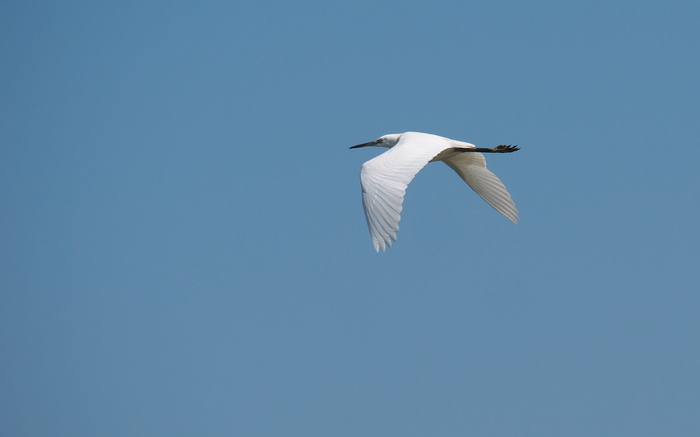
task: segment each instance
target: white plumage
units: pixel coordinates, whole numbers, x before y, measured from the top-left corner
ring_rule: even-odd
[[[428,162],[443,161],[450,167],[480,196],[496,210],[514,223],[518,221],[518,211],[508,191],[498,177],[486,168],[486,162],[482,153],[507,153],[520,150],[516,147],[503,145],[493,148],[477,148],[472,144],[453,140],[435,135],[415,132],[407,132],[402,134],[392,134],[383,136],[377,140],[351,147],[356,148],[369,146],[386,147],[390,149],[363,164],[360,175],[362,190],[363,207],[375,250],[386,250],[396,239],[404,195],[408,184]]]

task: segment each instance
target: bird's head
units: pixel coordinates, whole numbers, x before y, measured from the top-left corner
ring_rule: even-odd
[[[376,140],[369,142],[350,147],[350,149],[370,146],[391,148],[397,144],[402,134],[389,134],[383,136]]]

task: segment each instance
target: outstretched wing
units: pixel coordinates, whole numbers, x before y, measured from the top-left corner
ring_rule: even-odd
[[[497,176],[486,168],[486,162],[484,157],[481,153],[475,152],[467,152],[463,153],[459,153],[443,161],[456,172],[471,188],[491,206],[504,216],[516,224],[518,220],[518,212],[512,199],[505,186]]]
[[[445,149],[451,147],[448,139],[433,135],[409,132],[403,134],[397,144],[386,152],[363,164],[360,176],[362,188],[362,195],[364,211],[374,247],[376,251],[385,251],[387,246],[391,247],[392,241],[396,241],[396,233],[399,228],[400,215],[406,188],[415,175],[433,158]]]

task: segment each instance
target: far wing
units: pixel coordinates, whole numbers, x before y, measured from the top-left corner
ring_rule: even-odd
[[[486,168],[486,162],[483,154],[475,152],[466,152],[455,155],[443,161],[450,167],[481,197],[490,205],[500,213],[516,224],[518,220],[518,212],[512,199],[505,186],[497,176]]]
[[[391,247],[392,240],[396,241],[396,234],[406,188],[415,175],[433,158],[449,146],[448,140],[438,136],[409,132],[402,135],[398,143],[387,151],[363,164],[360,176],[362,188],[363,207],[375,250],[385,251],[387,246]]]

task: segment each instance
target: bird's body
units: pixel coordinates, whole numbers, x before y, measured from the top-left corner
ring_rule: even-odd
[[[494,174],[487,169],[485,159],[482,153],[507,153],[517,151],[518,147],[508,146],[500,146],[493,148],[478,148],[472,144],[425,133],[407,132],[406,133],[385,135],[377,140],[351,147],[355,148],[370,146],[385,147],[389,150],[363,164],[360,176],[362,188],[363,207],[375,250],[385,250],[396,238],[406,187],[415,176],[428,162],[443,161],[450,167],[478,194],[497,211],[515,223],[518,219],[518,212],[505,186]]]

